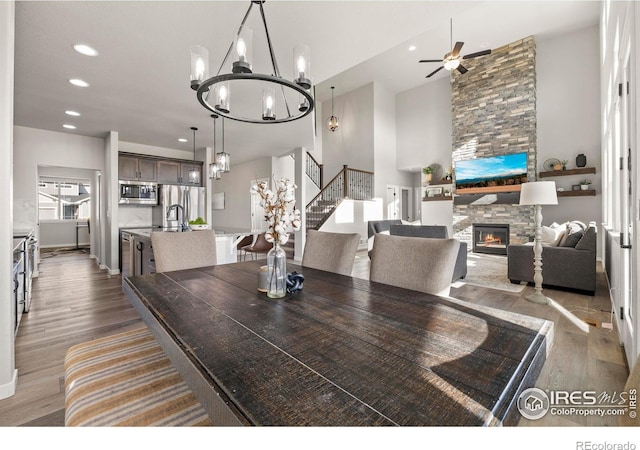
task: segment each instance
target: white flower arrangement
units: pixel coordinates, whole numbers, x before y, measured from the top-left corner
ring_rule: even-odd
[[[294,190],[298,187],[286,177],[273,181],[275,192],[267,187],[267,183],[263,181],[251,187],[251,192],[261,196],[260,206],[264,208],[265,212],[265,221],[270,225],[265,235],[267,241],[281,245],[285,244],[289,238],[289,232],[295,230],[299,230],[301,226],[300,210],[295,208],[295,199]]]

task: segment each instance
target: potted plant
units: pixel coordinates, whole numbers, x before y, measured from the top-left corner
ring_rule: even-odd
[[[568,164],[568,160],[562,160],[561,162],[562,166],[562,170],[566,170],[566,165]]]
[[[591,181],[586,179],[580,182],[581,188],[581,190],[588,190],[591,183]]]
[[[431,167],[426,167],[422,169],[422,171],[425,176],[425,182],[430,184],[432,175],[433,170]]]

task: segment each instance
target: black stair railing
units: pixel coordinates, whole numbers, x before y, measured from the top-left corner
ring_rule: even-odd
[[[319,229],[331,215],[336,208],[343,199],[347,198],[355,200],[369,200],[373,199],[373,173],[366,171],[355,169],[350,169],[346,164],[341,171],[306,205],[306,224],[308,229]]]
[[[323,165],[318,163],[309,152],[307,152],[306,165],[306,174],[314,183],[320,190],[323,186]]]

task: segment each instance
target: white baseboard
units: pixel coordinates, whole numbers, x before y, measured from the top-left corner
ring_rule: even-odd
[[[120,273],[119,269],[108,269],[108,273],[111,275],[116,275],[120,274]]]
[[[0,385],[0,400],[5,398],[9,398],[15,394],[17,384],[18,370],[15,368],[12,379],[7,383],[3,385]]]
[[[104,270],[107,269],[107,266],[103,264],[99,264],[99,268],[100,270]]]

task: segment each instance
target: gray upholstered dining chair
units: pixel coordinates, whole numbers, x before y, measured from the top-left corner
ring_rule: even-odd
[[[448,296],[460,242],[455,239],[439,239],[399,236],[378,234],[375,239],[371,256],[370,271],[370,280],[386,284],[437,295]]]
[[[199,230],[201,231],[181,232],[151,232],[151,240],[156,267],[156,272],[164,272],[216,265],[216,240],[214,230]]]
[[[305,245],[302,262],[302,266],[350,276],[352,271],[355,259],[355,255],[360,238],[360,234],[356,233],[341,233],[325,232],[314,230],[308,230]]]

